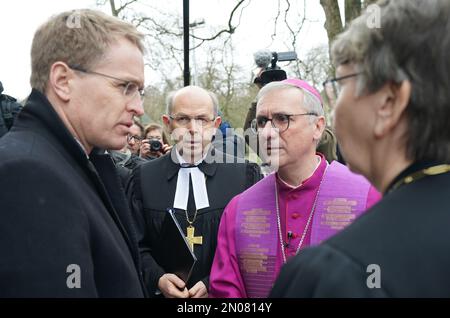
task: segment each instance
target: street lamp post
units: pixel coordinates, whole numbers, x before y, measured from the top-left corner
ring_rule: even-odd
[[[204,19],[199,20],[189,24],[189,0],[183,0],[183,34],[184,46],[183,44],[184,50],[184,71],[183,75],[184,79],[184,86],[190,85],[190,73],[189,60],[190,42],[189,44],[190,36],[190,28],[194,28],[205,23]],[[196,72],[195,57],[195,49],[193,50],[194,68],[195,76],[197,76]],[[193,44],[195,48],[195,39],[193,39]]]
[[[184,86],[188,86],[190,83],[189,59],[189,0],[183,0],[183,29],[184,51],[184,71],[183,75],[184,79]]]
[[[194,73],[193,78],[193,83],[194,85],[198,85],[198,74],[196,61],[195,54],[196,46],[195,41],[195,37],[193,37],[192,42],[193,43],[192,48],[193,48],[192,51],[193,69]],[[189,24],[189,26],[192,30],[192,34],[194,35],[194,32],[195,28],[203,26],[205,23],[204,19],[199,19],[201,20],[197,20],[192,23]]]

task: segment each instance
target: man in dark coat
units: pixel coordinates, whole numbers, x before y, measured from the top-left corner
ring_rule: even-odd
[[[375,10],[370,10],[352,22],[348,30],[338,36],[331,50],[337,77],[326,82],[325,87],[329,100],[335,109],[335,130],[343,155],[351,169],[366,176],[384,195],[381,201],[346,229],[318,247],[303,251],[283,269],[272,291],[272,297],[450,297],[450,172],[450,132],[447,125],[450,115],[450,60],[447,55],[450,50],[450,1],[393,0],[379,2]],[[380,19],[377,27],[375,15]]]
[[[38,28],[33,41],[31,85],[33,89],[26,105],[18,117],[10,133],[0,140],[0,248],[2,252],[0,264],[0,297],[144,297],[136,238],[127,202],[112,160],[102,149],[120,149],[124,147],[133,116],[143,114],[142,101],[139,93],[143,86],[144,76],[142,35],[131,25],[91,9],[60,13]]]
[[[222,119],[218,115],[218,103],[214,94],[196,86],[189,86],[168,95],[167,115],[163,115],[163,120],[176,143],[171,153],[139,166],[134,172],[128,192],[138,230],[138,238],[142,259],[144,280],[150,295],[161,293],[166,297],[188,297],[199,298],[208,296],[209,275],[217,243],[217,234],[221,216],[224,208],[232,198],[261,179],[260,169],[257,165],[219,152],[211,146],[211,140]],[[167,272],[163,265],[166,261],[169,253],[178,253],[165,244],[166,238],[162,236],[164,219],[168,208],[173,208],[177,219],[185,235],[189,237],[191,232],[191,247],[198,260],[188,281],[184,282],[173,273]]]

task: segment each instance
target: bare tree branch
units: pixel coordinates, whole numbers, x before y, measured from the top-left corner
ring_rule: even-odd
[[[176,37],[181,37],[183,36],[183,32],[181,31],[177,33],[171,30],[177,28],[170,28],[166,26],[164,26],[158,23],[154,18],[148,17],[138,17],[140,18],[135,18],[131,21],[137,27],[141,27],[146,29],[150,31],[155,31],[160,35],[170,35]],[[153,28],[152,28],[144,23],[149,22],[155,27]]]
[[[229,17],[228,24],[228,29],[224,29],[215,34],[215,35],[208,38],[197,37],[197,36],[191,34],[191,37],[203,41],[211,41],[219,37],[221,34],[226,33],[233,34],[235,31],[237,26],[233,26],[232,23],[233,17],[238,8],[247,0],[240,0],[233,9]]]
[[[113,16],[118,17],[118,11],[116,9],[115,4],[115,0],[109,0],[111,9],[111,12]]]
[[[240,0],[231,11],[228,22],[228,28],[221,30],[214,35],[210,37],[202,37],[196,36],[191,33],[190,36],[195,39],[201,41],[194,46],[189,49],[193,50],[203,45],[207,41],[212,41],[216,39],[222,35],[226,33],[230,34],[230,35],[234,33],[236,29],[240,24],[243,11],[250,3],[250,0],[247,0],[249,2],[244,6],[242,7],[239,16],[238,22],[234,27],[232,22],[235,15],[237,11],[246,0],[241,0]],[[131,22],[137,27],[142,27],[150,31],[152,28],[146,26],[146,23],[150,23],[154,26],[153,30],[157,32],[157,34],[162,35],[169,35],[175,37],[180,37],[183,35],[183,31],[177,32],[172,31],[178,29],[176,28],[164,26],[157,22],[156,19],[147,16],[145,17],[139,16],[141,17],[135,17]],[[127,5],[138,0],[131,0],[125,5]],[[182,49],[174,48],[177,50],[182,51]]]
[[[111,14],[116,17],[119,17],[119,14],[129,6],[133,3],[139,1],[137,0],[130,0],[118,8],[116,6],[115,0],[109,0],[111,10]],[[106,3],[106,1],[97,0],[97,5],[105,5]]]
[[[241,23],[241,21],[244,9],[246,8],[250,5],[251,1],[252,0],[249,0],[247,4],[241,8],[241,10],[239,15],[238,24],[237,22],[236,29]]]
[[[272,44],[276,36],[277,30],[277,25],[279,17],[281,13],[280,6],[280,0],[278,0],[277,13],[274,20],[274,30],[271,36],[272,42]]]
[[[306,20],[306,3],[304,0],[303,5],[303,17],[299,25],[298,26],[297,30],[294,31],[289,24],[288,19],[287,21],[288,13],[289,11],[291,6],[289,0],[285,0],[287,4],[287,8],[286,8],[284,17],[284,21],[292,37],[292,49],[295,50],[297,38]]]
[[[123,5],[117,9],[117,13],[120,14],[120,12],[130,5],[135,2],[137,2],[137,0],[131,0],[127,2]]]

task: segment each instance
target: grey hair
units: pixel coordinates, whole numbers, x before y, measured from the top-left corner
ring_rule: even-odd
[[[302,91],[303,95],[303,106],[306,112],[316,113],[320,118],[321,116],[325,117],[324,110],[322,104],[318,98],[308,91],[304,89],[294,85],[290,83],[276,81],[268,84],[263,87],[258,93],[256,99],[257,104],[261,98],[269,92],[276,90],[291,89],[296,89]],[[310,122],[314,122],[316,118],[314,116],[310,116]]]
[[[175,96],[178,92],[180,90],[177,90],[169,92],[166,98],[166,113],[167,115],[171,115],[173,110],[173,101]],[[212,101],[213,105],[213,111],[214,117],[217,117],[219,112],[219,104],[218,99],[215,93],[212,92],[207,90],[204,90],[210,97]]]
[[[450,50],[450,1],[430,0],[382,0],[377,3],[380,12],[380,28],[370,28],[367,23],[371,18],[371,12],[366,12],[351,23],[349,28],[337,37],[331,48],[332,61],[336,66],[352,63],[361,74],[357,77],[357,95],[373,93],[388,83],[400,85],[403,81],[410,81],[412,88],[409,104],[405,111],[408,126],[404,138],[406,142],[406,155],[408,159],[418,161],[433,160],[450,161],[450,132],[447,128],[447,123],[450,116],[450,60],[447,55]]]

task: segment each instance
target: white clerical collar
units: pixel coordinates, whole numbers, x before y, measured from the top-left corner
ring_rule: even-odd
[[[180,168],[178,172],[178,176],[175,195],[174,202],[174,208],[185,210],[187,210],[188,199],[189,195],[189,177],[192,179],[193,191],[196,209],[199,210],[204,208],[209,207],[209,202],[206,185],[206,181],[204,173],[196,166],[202,162],[206,156],[206,154],[202,159],[195,163],[195,167],[184,168]],[[176,156],[180,165],[187,163],[175,147]]]

